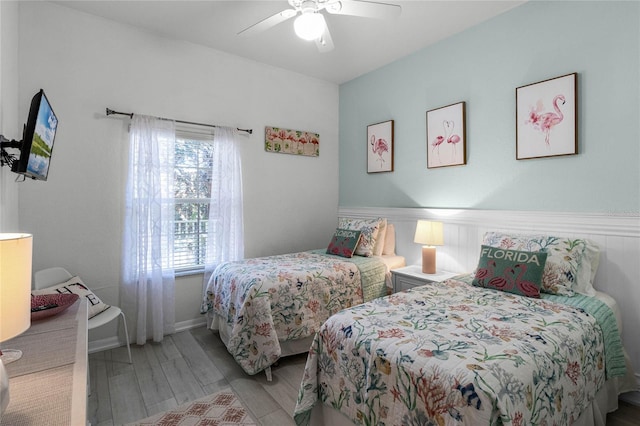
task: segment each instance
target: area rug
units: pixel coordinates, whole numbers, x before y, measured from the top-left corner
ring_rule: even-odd
[[[130,424],[129,426],[215,426],[256,425],[231,388],[228,388],[208,396],[179,406],[171,410],[151,416],[145,419]]]

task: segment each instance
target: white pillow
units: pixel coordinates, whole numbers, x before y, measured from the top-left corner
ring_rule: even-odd
[[[593,241],[585,239],[586,246],[583,255],[583,260],[582,267],[578,274],[575,291],[582,294],[592,297],[596,295],[596,291],[593,286],[593,285],[599,264],[599,260],[600,250],[598,245]]]
[[[378,235],[375,243],[373,251],[373,255],[378,256],[382,255],[384,247],[384,242],[385,240],[388,223],[386,218],[383,218],[380,224]]]
[[[92,291],[88,289],[79,277],[76,276],[63,283],[47,288],[36,290],[32,290],[32,295],[55,294],[78,294],[80,298],[86,298],[88,303],[88,318],[92,318],[107,309],[111,306],[102,302]]]
[[[387,226],[383,249],[382,254],[385,255],[395,255],[395,232],[394,225],[388,222]]]

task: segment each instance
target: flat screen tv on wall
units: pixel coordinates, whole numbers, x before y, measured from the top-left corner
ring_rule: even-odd
[[[35,94],[31,102],[27,123],[25,124],[22,144],[20,148],[20,156],[17,162],[13,162],[12,171],[16,173],[22,174],[26,177],[38,180],[47,180],[58,122],[58,120],[42,88],[38,93]]]

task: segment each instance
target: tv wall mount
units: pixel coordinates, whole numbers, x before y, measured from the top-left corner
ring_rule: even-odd
[[[6,151],[6,148],[14,148],[19,149],[22,145],[23,141],[11,140],[7,139],[2,135],[0,135],[0,167],[7,165],[12,167],[14,163],[18,159],[17,156]]]

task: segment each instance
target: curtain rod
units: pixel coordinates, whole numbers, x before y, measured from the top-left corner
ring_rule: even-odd
[[[195,125],[199,126],[210,127],[215,128],[220,126],[215,125],[192,122],[180,120],[172,120],[178,123]],[[109,108],[106,108],[106,116],[113,115],[125,115],[133,118],[134,113],[130,113],[120,112],[113,110]],[[245,132],[252,135],[253,129],[245,129],[237,128],[238,131]],[[165,119],[164,117],[160,119]]]

